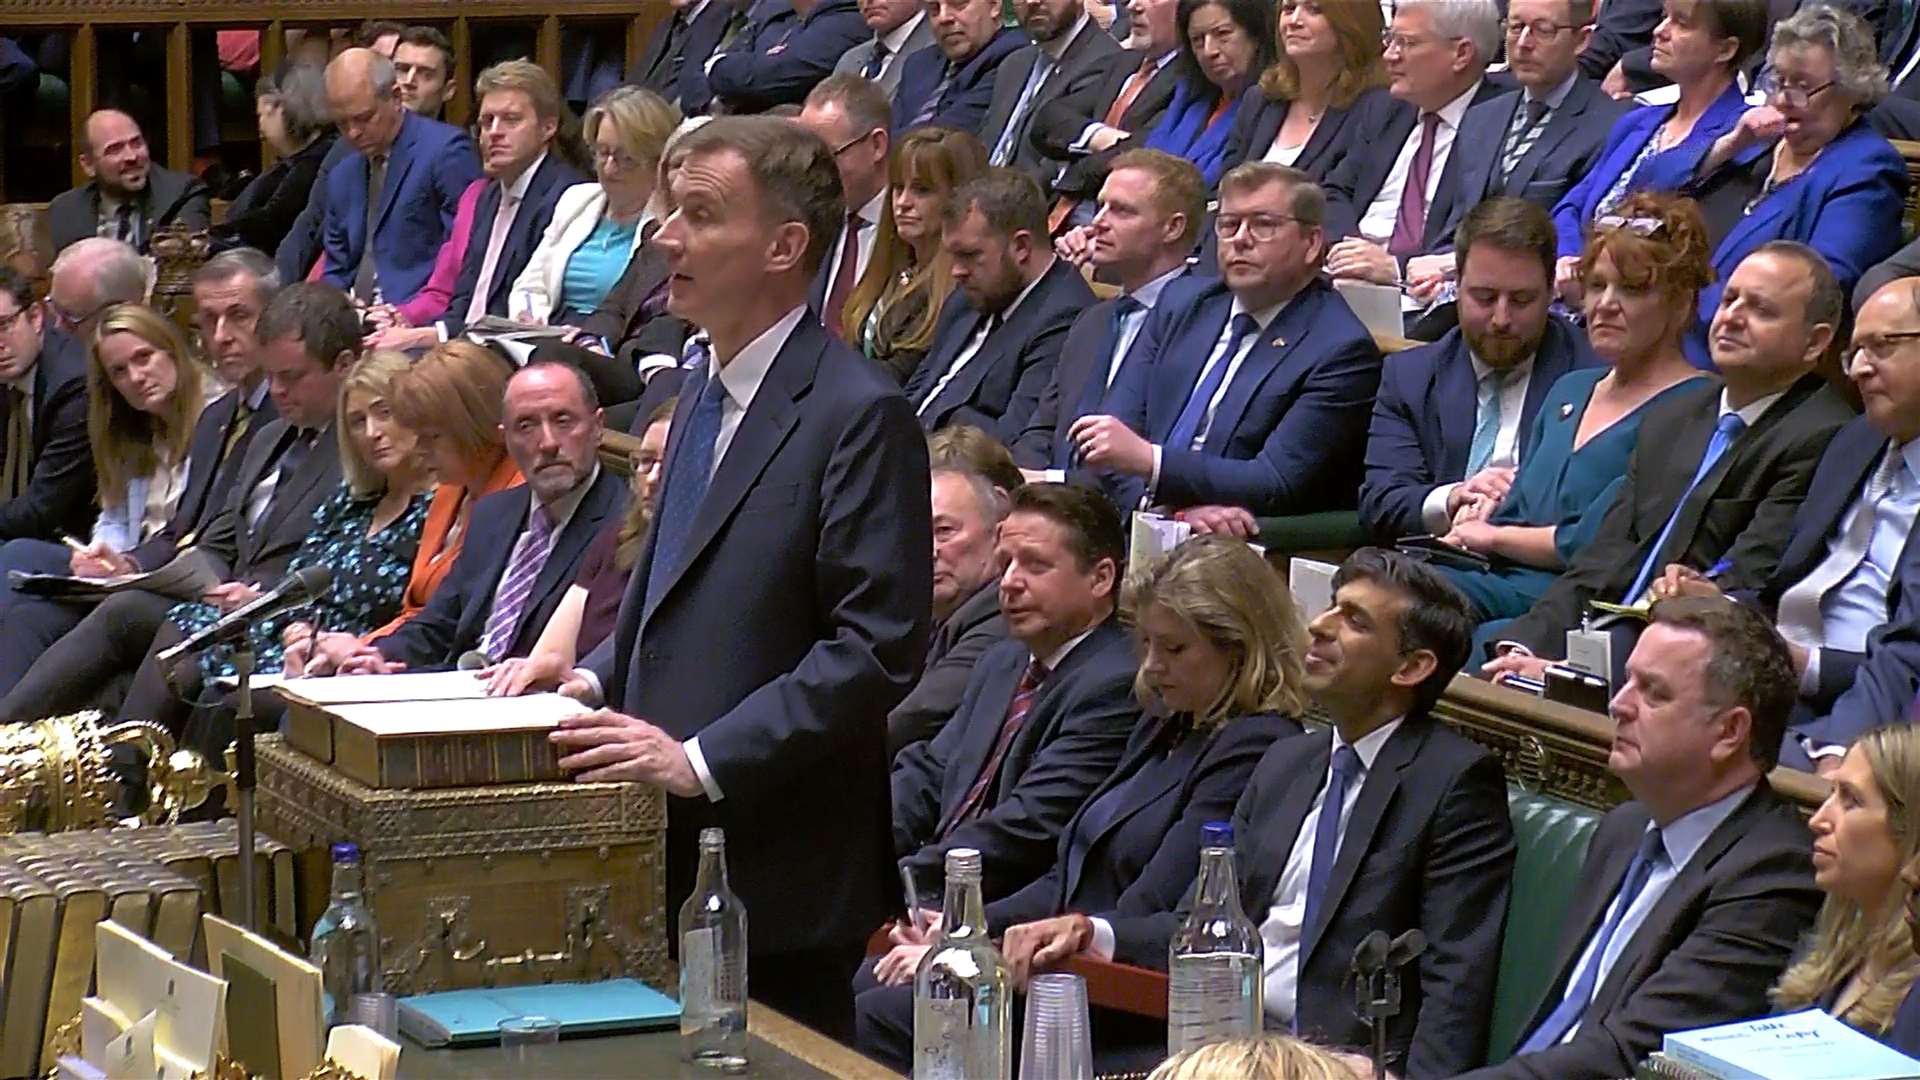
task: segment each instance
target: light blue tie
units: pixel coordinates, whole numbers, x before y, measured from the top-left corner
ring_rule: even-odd
[[[1516,1056],[1535,1052],[1559,1043],[1574,1026],[1591,1003],[1598,981],[1598,974],[1612,938],[1624,916],[1644,889],[1657,865],[1665,861],[1665,852],[1659,830],[1651,828],[1645,835],[1624,877],[1612,911],[1596,935],[1590,955],[1556,1008],[1515,1051]]]
[[[1692,492],[1745,429],[1746,423],[1738,414],[1730,412],[1721,416],[1693,478],[1675,505],[1648,554],[1632,586],[1623,598],[1624,603],[1634,603],[1641,596],[1658,569],[1660,555]]]
[[[1036,59],[1021,93],[1007,119],[1005,127],[995,144],[990,156],[990,165],[1005,166],[1017,153],[1018,139],[1027,126],[1026,120],[1033,98],[1055,68],[1054,61],[1043,52]]]
[[[1477,385],[1477,421],[1471,440],[1465,478],[1470,478],[1485,468],[1494,455],[1501,423],[1501,396],[1509,375],[1507,371],[1494,369],[1481,376]]]
[[[1246,338],[1259,328],[1250,314],[1242,313],[1234,316],[1225,348],[1214,355],[1212,365],[1203,373],[1190,397],[1171,430],[1165,446],[1181,450],[1189,449],[1202,433],[1210,405],[1223,383],[1235,357]]]

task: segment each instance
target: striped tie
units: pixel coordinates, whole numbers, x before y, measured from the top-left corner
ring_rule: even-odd
[[[553,524],[549,510],[537,502],[530,512],[529,525],[516,547],[503,580],[499,587],[481,639],[481,651],[496,661],[505,659],[532,589],[552,550]]]
[[[1038,690],[1050,672],[1037,658],[1031,660],[1015,690],[994,747],[976,779],[959,803],[936,830],[936,839],[943,840],[955,829],[974,817],[982,807],[986,793],[998,776],[1002,762],[1032,706]]]

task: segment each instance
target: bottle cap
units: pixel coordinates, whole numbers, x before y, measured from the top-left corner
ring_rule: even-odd
[[[699,834],[699,843],[702,848],[719,848],[724,847],[724,830],[719,827],[704,827]]]
[[[945,858],[945,871],[948,878],[971,878],[978,879],[982,872],[982,859],[979,850],[971,848],[955,848],[947,850]]]
[[[1202,826],[1201,841],[1201,848],[1231,848],[1234,842],[1232,824],[1225,821],[1208,822]]]
[[[332,862],[337,863],[358,863],[361,858],[360,850],[356,842],[340,842],[332,845],[331,850]]]

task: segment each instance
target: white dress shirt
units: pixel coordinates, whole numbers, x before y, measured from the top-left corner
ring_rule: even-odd
[[[1187,449],[1197,452],[1205,447],[1214,415],[1220,403],[1231,388],[1238,370],[1246,357],[1266,333],[1273,322],[1292,299],[1255,311],[1249,311],[1237,296],[1232,303],[1229,314],[1189,394],[1201,384],[1218,363],[1225,362],[1229,367],[1208,403],[1191,445]],[[1245,336],[1237,350],[1229,357],[1222,357],[1231,341],[1233,321],[1242,314],[1250,314],[1256,324],[1256,331]],[[1157,443],[1151,446],[1153,459],[1149,488],[1155,488],[1161,474],[1163,447]],[[1180,411],[1184,411],[1187,403],[1183,400]]]
[[[1407,177],[1421,141],[1422,124],[1416,120],[1382,186],[1360,219],[1358,232],[1364,237],[1382,241],[1393,234]],[[1481,84],[1478,80],[1464,92],[1438,110],[1426,187],[1425,200],[1429,210],[1450,156],[1460,123]],[[1498,146],[1488,150],[1497,154]]]
[[[981,320],[966,344],[955,357],[949,368],[938,380],[916,410],[916,415],[923,415],[949,384],[980,352],[993,330],[1005,325],[1019,307],[1030,295],[1051,269],[1057,256],[1049,255],[1045,266],[1041,268],[1034,278],[1003,311]]]
[[[1905,466],[1893,471],[1889,490],[1873,509],[1875,515],[1867,551],[1859,565],[1837,586],[1821,597],[1822,639],[1819,645],[1808,647],[1808,660],[1799,685],[1803,694],[1810,695],[1819,687],[1820,655],[1824,647],[1863,653],[1870,632],[1887,621],[1887,599],[1898,572],[1899,562],[1920,511],[1920,438],[1888,452],[1899,454]],[[1856,497],[1828,542],[1828,555],[1843,542],[1859,514],[1867,511],[1864,498]]]
[[[1493,450],[1485,467],[1518,467],[1521,421],[1535,357],[1528,357],[1509,369],[1511,373],[1501,388],[1498,399],[1499,419]],[[1440,484],[1431,490],[1422,505],[1422,520],[1429,533],[1441,535],[1449,531],[1452,524],[1447,508],[1448,499],[1461,482]],[[1493,369],[1469,350],[1470,363],[1475,377],[1476,397],[1476,426],[1478,421],[1478,386]]]
[[[854,285],[863,277],[868,267],[877,236],[877,226],[881,218],[889,189],[884,188],[856,211],[864,226],[858,231]],[[822,298],[832,296],[849,231],[843,223],[833,247],[828,254],[828,274]]]
[[[1112,352],[1108,358],[1105,380],[1107,387],[1111,388],[1125,357],[1134,343],[1167,284],[1183,273],[1186,268],[1182,265],[1144,284],[1133,292],[1124,295],[1138,301],[1141,307],[1121,320],[1120,330]]]
[[[912,17],[893,30],[879,36],[878,40],[885,50],[879,72],[875,75],[875,81],[879,83],[900,62],[902,50],[908,40],[926,18],[925,11],[917,11]]]

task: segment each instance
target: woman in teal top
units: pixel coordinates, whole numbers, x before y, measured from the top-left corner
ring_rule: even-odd
[[[1599,218],[1579,267],[1589,339],[1608,367],[1572,371],[1552,385],[1542,403],[1506,497],[1496,507],[1480,503],[1463,509],[1446,541],[1491,560],[1487,570],[1441,569],[1473,602],[1483,623],[1523,615],[1597,530],[1622,483],[1646,407],[1702,375],[1685,359],[1683,339],[1692,322],[1693,296],[1712,279],[1707,229],[1694,203],[1667,194],[1632,195],[1615,214]]]

